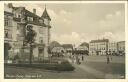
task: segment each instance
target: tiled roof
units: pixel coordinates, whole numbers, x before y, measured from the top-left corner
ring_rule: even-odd
[[[25,9],[25,15],[28,16],[32,17],[36,17],[40,19],[41,18],[37,15]]]
[[[47,27],[43,22],[42,22],[41,24],[39,20],[42,20],[43,21],[43,18],[49,18],[47,19],[51,20],[48,14],[46,8],[44,11],[42,17],[41,17],[37,15],[32,12],[28,11],[30,10],[25,9],[25,7],[13,7],[14,10],[18,10],[19,9],[23,11],[21,12],[24,12],[26,23],[37,25]],[[33,17],[33,21],[29,21],[28,22],[27,17]],[[51,26],[47,26],[50,28],[51,28]],[[17,20],[16,17],[15,20]],[[18,18],[18,20],[19,20],[19,19]]]
[[[62,47],[65,48],[73,48],[73,45],[71,44],[63,44]]]
[[[83,42],[80,46],[85,46],[89,47],[89,44],[87,42]]]
[[[125,43],[125,41],[118,41],[120,42],[116,42],[119,43]]]
[[[27,21],[27,23],[31,24],[38,25],[46,27],[47,26],[43,23],[40,23],[39,20],[43,20],[44,19],[40,19],[42,18],[37,15],[25,9],[25,13],[26,17],[30,16],[28,17],[33,17],[34,21]]]

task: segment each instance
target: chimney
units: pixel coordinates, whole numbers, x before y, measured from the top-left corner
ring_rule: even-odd
[[[8,3],[8,7],[11,8],[13,7],[12,3]]]
[[[33,13],[36,14],[36,9],[33,9]]]

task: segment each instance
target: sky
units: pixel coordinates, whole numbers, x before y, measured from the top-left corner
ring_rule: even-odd
[[[120,41],[125,40],[125,7],[123,3],[49,3],[45,4],[41,3],[25,4],[26,3],[21,4],[15,3],[14,6],[23,6],[30,11],[33,11],[34,7],[36,10],[37,15],[41,16],[44,10],[46,4],[46,6],[47,10],[51,18],[51,27],[52,25],[51,32],[51,41],[57,41],[62,44],[66,43],[70,44],[80,44],[83,42],[88,42],[92,40],[101,39],[105,38],[110,40],[111,41]]]

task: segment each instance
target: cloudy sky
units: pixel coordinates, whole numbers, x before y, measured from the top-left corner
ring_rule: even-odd
[[[89,42],[90,40],[107,38],[111,40],[112,41],[120,41],[125,40],[125,33],[124,16],[125,18],[124,11],[124,4],[122,3],[73,3],[75,4],[67,3],[69,4],[65,3],[61,4],[61,3],[50,3],[45,5],[51,18],[51,27],[52,25],[51,32],[51,38],[52,42],[53,40],[57,41],[61,43],[66,43],[79,44],[82,42]],[[32,11],[34,7],[37,11],[37,15],[41,16],[44,10],[45,4],[20,4],[16,3],[18,4],[12,4],[15,6],[23,6],[27,9],[31,11]]]

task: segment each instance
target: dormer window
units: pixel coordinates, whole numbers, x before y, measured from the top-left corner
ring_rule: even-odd
[[[43,23],[43,20],[39,19],[39,23]]]
[[[14,13],[14,17],[19,18],[21,18],[21,14],[17,13]]]
[[[28,22],[29,21],[33,21],[33,17],[27,17]]]

